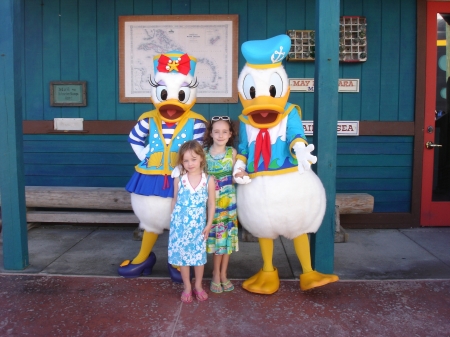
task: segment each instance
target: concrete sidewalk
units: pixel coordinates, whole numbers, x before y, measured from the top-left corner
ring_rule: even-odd
[[[350,242],[335,244],[335,273],[342,279],[338,282],[304,292],[299,289],[300,266],[290,240],[276,239],[274,263],[279,270],[281,281],[280,288],[274,295],[258,295],[242,290],[241,281],[256,273],[262,264],[258,242],[240,242],[240,251],[232,254],[229,275],[235,285],[235,290],[229,293],[215,294],[208,291],[209,299],[204,302],[183,303],[179,300],[183,286],[170,281],[167,269],[167,232],[160,236],[154,249],[158,259],[151,276],[125,280],[117,275],[117,268],[123,259],[135,257],[142,242],[132,240],[133,228],[117,228],[66,226],[46,226],[32,229],[28,232],[30,266],[20,271],[5,271],[3,267],[3,247],[0,241],[0,336],[18,335],[47,336],[225,336],[243,337],[304,336],[450,336],[450,228],[423,228],[403,230],[348,230]],[[203,287],[208,290],[212,264],[209,256]]]
[[[450,279],[450,228],[416,228],[398,230],[386,229],[372,230],[346,230],[349,235],[349,242],[335,244],[335,273],[343,280],[428,279]],[[34,228],[28,231],[29,251],[29,265],[26,269],[18,271],[5,270],[3,266],[3,245],[0,241],[0,273],[19,273],[49,275],[106,276],[118,276],[117,269],[122,260],[134,258],[139,251],[141,242],[132,240],[134,227],[98,227],[54,225]],[[231,255],[229,270],[229,279],[245,279],[256,273],[263,266],[258,242],[241,242],[239,244],[239,251]],[[273,264],[278,268],[280,278],[287,280],[298,279],[302,271],[291,241],[284,238],[275,239]],[[151,277],[168,278],[167,263],[167,253],[168,233],[166,230],[158,239],[153,250],[158,258]],[[205,279],[210,279],[212,270],[212,258],[208,253],[208,262],[205,269]]]

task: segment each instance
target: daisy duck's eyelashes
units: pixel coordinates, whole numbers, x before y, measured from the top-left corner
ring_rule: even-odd
[[[190,82],[189,85],[186,85],[190,88],[194,88],[198,87],[199,83],[196,77],[195,79]],[[154,78],[153,80],[151,75],[150,74],[149,83],[151,86],[156,88],[157,87],[161,85],[154,81]]]
[[[154,99],[160,102],[166,101],[170,98],[176,98],[179,102],[184,104],[188,102],[191,96],[191,90],[195,89],[198,85],[198,82],[195,78],[195,82],[191,81],[189,84],[185,82],[178,89],[174,88],[170,89],[167,86],[164,81],[156,82],[151,76],[149,82],[152,87],[156,89],[155,91],[155,95]]]
[[[151,86],[156,88],[156,86],[157,88],[159,84],[153,80],[150,74],[149,83]]]
[[[194,88],[198,87],[199,83],[197,80],[197,78],[195,78],[195,83],[194,80],[192,81],[191,82],[188,86],[190,88]]]

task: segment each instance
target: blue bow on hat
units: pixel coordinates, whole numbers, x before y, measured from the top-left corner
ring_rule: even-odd
[[[249,66],[257,68],[263,68],[279,66],[282,61],[287,55],[290,49],[291,43],[291,38],[287,35],[283,34],[264,40],[258,40],[248,41],[242,44],[241,51]]]

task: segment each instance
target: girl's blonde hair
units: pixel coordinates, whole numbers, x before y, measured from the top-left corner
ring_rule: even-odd
[[[182,163],[183,162],[183,158],[186,152],[191,151],[197,155],[200,156],[201,160],[200,169],[201,167],[202,172],[206,173],[206,159],[205,154],[202,147],[198,141],[194,140],[190,140],[183,144],[180,148],[178,154],[177,165],[181,168],[182,174],[185,174],[186,172]]]

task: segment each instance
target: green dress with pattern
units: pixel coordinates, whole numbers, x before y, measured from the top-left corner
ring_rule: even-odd
[[[212,228],[209,234],[207,241],[206,249],[207,253],[213,253],[217,255],[230,254],[234,251],[238,251],[238,226],[236,204],[236,188],[232,181],[233,159],[233,147],[226,147],[226,153],[213,156],[205,148],[208,174],[213,175],[215,179],[216,201],[216,208]]]

